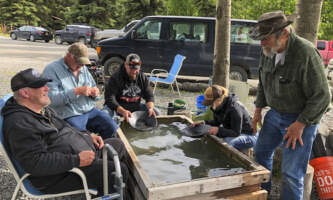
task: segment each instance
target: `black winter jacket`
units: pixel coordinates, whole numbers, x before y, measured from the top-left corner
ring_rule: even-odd
[[[73,128],[63,120],[57,117],[54,111],[46,106],[44,115],[38,114],[21,105],[17,104],[13,97],[7,101],[5,106],[2,111],[4,117],[3,130],[5,147],[11,156],[15,158],[26,172],[31,174],[29,178],[35,187],[42,190],[64,178],[68,173],[67,171],[75,167],[79,167],[80,162],[78,154],[84,150],[91,150],[96,152],[91,136],[87,133],[81,132]]]
[[[119,70],[112,75],[106,87],[105,92],[105,103],[111,110],[116,110],[119,105],[132,112],[140,109],[139,105],[142,97],[147,102],[154,102],[154,98],[152,90],[150,86],[148,77],[144,75],[141,71],[137,76],[136,80],[130,80],[130,79],[127,73],[124,65],[122,65]]]
[[[226,97],[223,101],[215,110],[211,108],[213,112],[214,116],[214,120],[206,121],[206,123],[215,126],[220,126],[217,134],[218,137],[236,137],[241,134],[246,134],[253,135],[253,130],[251,124],[251,118],[248,112],[244,106],[240,103],[235,95],[231,95]]]

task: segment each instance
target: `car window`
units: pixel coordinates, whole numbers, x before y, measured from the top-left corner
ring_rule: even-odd
[[[27,27],[25,26],[23,26],[18,29],[21,31],[26,31]]]
[[[145,21],[144,23],[139,26],[137,30],[135,39],[142,39],[159,40],[160,38],[161,32],[161,28],[162,22],[158,21]]]
[[[172,22],[170,23],[169,32],[169,40],[181,40],[189,42],[201,42],[205,43],[207,42],[208,28],[208,24],[204,23],[181,22],[180,22]]]
[[[320,50],[325,50],[325,42],[321,41],[318,41],[317,44],[317,49]]]
[[[44,28],[42,27],[35,27],[36,30],[44,31],[48,31]]]
[[[131,29],[138,21],[136,20],[134,21],[132,21],[129,23],[124,27],[124,31],[125,33]]]
[[[231,42],[239,43],[252,44],[259,44],[259,42],[258,40],[254,40],[250,38],[248,33],[252,28],[251,26],[243,25],[238,25],[240,24],[233,25],[232,23],[231,28]]]

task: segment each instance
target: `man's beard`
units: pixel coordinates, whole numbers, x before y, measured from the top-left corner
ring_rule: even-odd
[[[263,48],[263,52],[265,56],[269,57],[273,57],[274,55],[278,53],[278,51],[281,47],[282,46],[280,38],[279,37],[276,41],[275,45],[272,47],[261,47]]]

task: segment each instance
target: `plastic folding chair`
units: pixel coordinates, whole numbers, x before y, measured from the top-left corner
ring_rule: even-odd
[[[55,194],[45,194],[35,188],[32,184],[27,178],[30,174],[25,172],[18,162],[9,155],[4,146],[2,127],[3,125],[3,117],[1,113],[0,118],[0,152],[3,156],[7,164],[10,171],[13,175],[17,183],[16,187],[11,199],[15,200],[20,189],[27,197],[34,199],[43,199],[73,195],[78,194],[84,194],[87,200],[91,200],[91,195],[97,195],[97,190],[93,189],[89,189],[86,178],[83,172],[78,168],[74,168],[68,171],[78,174],[81,177],[83,188],[84,189]],[[123,199],[123,189],[125,185],[122,180],[122,177],[119,159],[117,153],[112,146],[106,144],[103,149],[103,166],[104,196],[96,199]],[[108,179],[107,157],[107,153],[112,153],[116,170],[115,175],[115,184],[114,186],[118,193],[108,194],[108,184],[107,177]],[[0,113],[6,102],[12,95],[6,95],[3,99],[0,99]]]
[[[181,96],[180,93],[177,81],[176,79],[179,72],[183,64],[183,62],[186,58],[185,56],[178,54],[177,54],[174,59],[174,61],[170,70],[170,72],[167,71],[163,69],[153,69],[151,72],[150,76],[150,80],[154,85],[153,93],[154,93],[158,83],[170,84],[169,85],[171,86],[173,93],[174,91],[174,89],[172,85],[175,82],[179,96]],[[161,72],[162,73],[166,73],[168,77],[164,78],[160,77]]]

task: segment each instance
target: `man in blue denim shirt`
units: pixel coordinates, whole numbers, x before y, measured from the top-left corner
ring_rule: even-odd
[[[66,120],[67,122],[81,131],[85,131],[87,130],[92,132],[99,133],[102,137],[104,139],[114,136],[117,129],[117,125],[109,115],[105,112],[103,112],[94,107],[99,95],[99,91],[93,78],[85,65],[90,63],[88,56],[88,49],[83,43],[73,43],[68,49],[68,51],[64,57],[47,65],[43,72],[42,76],[53,81],[47,84],[50,89],[49,94],[51,101],[51,106],[61,118]]]
[[[324,67],[320,55],[314,46],[308,41],[294,34],[289,25],[293,22],[285,16],[282,11],[273,11],[260,16],[258,23],[250,33],[250,37],[256,40],[260,40],[263,49],[259,65],[259,80],[255,111],[252,124],[253,129],[256,130],[257,123],[261,121],[261,109],[269,105],[270,109],[265,116],[262,128],[259,135],[255,148],[255,158],[257,162],[272,171],[272,165],[274,152],[277,147],[283,144],[282,166],[282,188],[281,199],[286,200],[301,200],[303,197],[303,180],[311,152],[312,146],[317,130],[319,121],[330,104],[330,93],[326,77],[324,73]],[[269,182],[262,185],[263,188],[270,191],[271,183]]]

